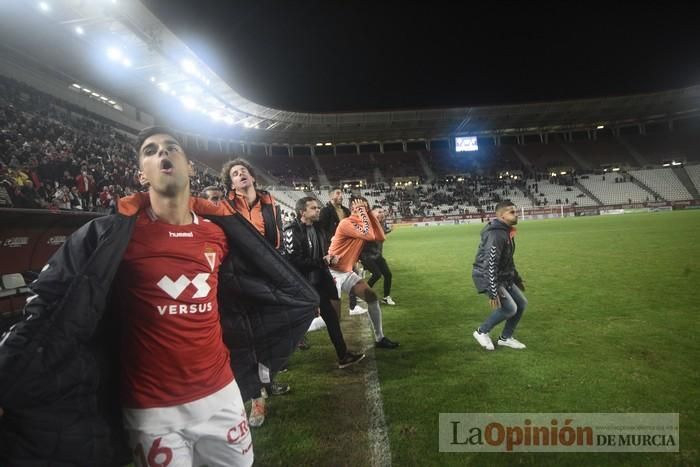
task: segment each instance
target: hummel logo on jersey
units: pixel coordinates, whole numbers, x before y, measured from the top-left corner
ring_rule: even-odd
[[[192,281],[182,274],[175,282],[166,275],[156,284],[173,299],[177,299],[184,290],[191,284],[197,288],[197,292],[191,298],[201,298],[206,297],[211,289],[207,281],[210,275],[209,273],[201,273],[196,275]]]
[[[193,232],[169,232],[169,236],[172,238],[187,237],[192,238],[194,237]]]

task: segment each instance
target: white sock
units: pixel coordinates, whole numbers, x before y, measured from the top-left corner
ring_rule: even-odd
[[[375,336],[375,341],[380,341],[384,336],[382,328],[382,318],[380,306],[378,301],[373,301],[375,302],[368,303],[368,311],[372,324]]]

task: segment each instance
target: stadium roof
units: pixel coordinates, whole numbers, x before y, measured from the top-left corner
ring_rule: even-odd
[[[51,75],[68,86],[75,84],[94,92],[106,101],[124,102],[179,128],[205,134],[210,131],[220,139],[277,144],[354,143],[441,139],[456,134],[488,136],[591,130],[601,125],[614,127],[700,115],[700,86],[629,96],[508,105],[368,112],[314,113],[287,111],[260,105],[243,97],[220,77],[141,3],[135,0],[98,0],[91,2],[79,0],[58,0],[39,2],[27,0],[23,2],[6,2],[0,11],[0,36],[2,55]]]

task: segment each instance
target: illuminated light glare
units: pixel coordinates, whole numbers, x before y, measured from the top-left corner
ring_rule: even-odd
[[[127,68],[132,66],[132,62],[127,58],[125,58],[122,60],[122,64]]]
[[[91,96],[100,97],[100,94],[95,92],[90,93],[93,95]]]
[[[163,82],[162,82],[158,84],[158,85],[162,91],[166,92],[169,90],[169,86],[167,83]]]
[[[323,146],[323,143],[316,143],[316,146]]]
[[[43,12],[47,13],[51,11],[51,6],[46,2],[40,2],[38,5],[39,9]]]
[[[232,116],[226,116],[223,121],[229,125],[233,125],[235,122]]]
[[[562,171],[561,173],[560,171],[560,175],[566,175],[567,172],[566,171]]]
[[[151,82],[155,82],[156,80],[157,79],[153,76],[151,76],[150,79]]]
[[[81,89],[81,86],[77,84],[73,83],[75,84],[72,84],[72,87],[79,89]]]
[[[108,98],[104,96],[101,96],[100,99],[104,101],[108,101]]]
[[[181,62],[181,67],[188,73],[193,74],[197,74],[197,70],[195,64],[191,61],[188,59],[183,59]]]
[[[599,129],[603,129],[605,128],[604,125],[599,125],[595,128]]]
[[[326,141],[325,146],[330,146],[333,144],[331,142],[327,142]]]
[[[82,90],[87,93],[88,93],[88,94],[92,92],[90,89],[83,87],[83,89]]]
[[[85,31],[84,30],[81,26],[77,26],[75,29],[76,34],[80,35],[84,35]]]
[[[118,49],[113,47],[109,47],[107,51],[108,58],[111,60],[117,61],[121,59],[122,57],[122,52]]]
[[[115,101],[111,100],[109,100],[108,103],[112,105],[115,105],[116,103]]]
[[[181,96],[180,100],[185,108],[189,110],[193,110],[193,109],[197,108],[197,104],[195,100],[192,97],[188,96]]]

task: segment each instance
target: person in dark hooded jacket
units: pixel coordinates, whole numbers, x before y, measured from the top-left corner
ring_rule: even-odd
[[[319,302],[317,294],[252,227],[225,203],[215,204],[189,196],[189,162],[173,131],[155,126],[140,133],[138,143],[141,180],[150,190],[118,201],[118,213],[98,218],[78,229],[50,259],[34,283],[24,311],[25,318],[0,338],[0,463],[3,467],[44,466],[124,466],[135,456],[139,465],[171,459],[212,466],[250,465],[253,461],[252,442],[242,402],[261,385],[261,367],[273,372],[282,368],[309,326]]]
[[[502,201],[496,205],[496,218],[490,221],[481,232],[481,239],[473,266],[472,277],[478,292],[487,294],[492,311],[485,321],[474,331],[473,336],[481,346],[488,350],[494,350],[494,345],[488,333],[502,321],[507,321],[497,343],[498,345],[517,349],[525,349],[525,345],[513,337],[516,328],[527,305],[527,300],[523,293],[525,286],[515,267],[513,256],[515,249],[515,226],[518,221],[517,210],[511,201]]]

